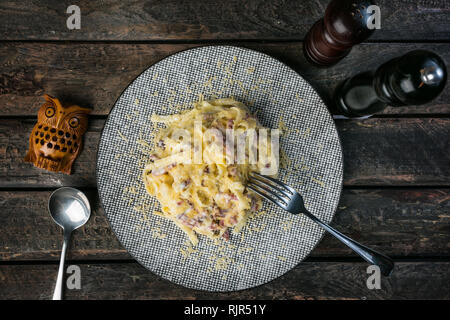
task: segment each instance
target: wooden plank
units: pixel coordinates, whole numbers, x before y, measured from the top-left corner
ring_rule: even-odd
[[[394,257],[445,256],[450,252],[450,235],[449,231],[450,213],[450,189],[382,189],[368,190],[360,189],[352,190],[344,189],[338,209],[331,225],[353,239]],[[351,250],[327,233],[321,242],[312,253],[311,257],[323,257],[355,255]]]
[[[77,30],[69,30],[65,22],[69,16],[66,12],[68,6],[74,3],[67,0],[63,1],[46,0],[37,2],[28,0],[19,2],[13,1],[2,1],[0,8],[0,35],[7,40],[181,40],[253,39],[258,40],[292,40],[303,39],[315,21],[322,18],[329,0],[308,1],[258,0],[248,0],[244,3],[239,0],[223,1],[219,0],[183,1],[172,0],[160,1],[141,1],[125,2],[118,0],[109,0],[100,2],[78,1],[81,12],[81,28]],[[449,40],[449,29],[448,1],[398,1],[376,0],[381,10],[381,29],[375,32],[370,40]]]
[[[450,179],[450,155],[448,151],[450,147],[450,119],[373,119],[364,121],[338,121],[337,125],[342,143],[344,158],[344,185],[405,185],[409,186],[417,184],[428,185],[449,185]]]
[[[450,251],[450,236],[448,230],[450,219],[450,189],[415,190],[389,189],[375,190],[345,190],[333,222],[332,226],[360,242],[394,257],[414,257],[447,256]],[[7,261],[42,260],[58,260],[62,243],[61,229],[51,219],[47,210],[47,201],[51,191],[16,191],[12,192],[2,191],[0,195],[0,204],[2,211],[0,218],[0,260]],[[88,190],[87,195],[90,200],[93,211],[89,223],[75,232],[67,258],[73,260],[131,259],[114,235],[98,200],[97,191]],[[350,250],[330,235],[326,235],[309,257],[315,258],[322,257],[350,257],[355,256]]]
[[[95,186],[96,183],[95,178],[96,154],[101,130],[105,121],[90,121],[90,125],[89,132],[85,133],[83,150],[81,154],[77,159],[74,168],[75,171],[71,176],[60,173],[54,173],[37,169],[31,164],[23,161],[29,146],[28,138],[31,131],[35,124],[35,120],[0,120],[0,186],[17,188],[36,187],[51,187],[64,185],[77,187]]]
[[[116,264],[80,264],[81,276],[81,290],[66,290],[65,299],[215,299],[379,299],[448,299],[450,295],[447,285],[450,281],[449,262],[401,262],[397,264],[393,274],[388,278],[381,278],[381,289],[371,290],[367,288],[367,263],[312,262],[299,264],[293,270],[265,285],[241,291],[228,293],[214,293],[187,289],[164,280],[148,271],[136,263]],[[51,299],[58,266],[54,265],[0,265],[0,277],[2,284],[0,288],[0,299]]]
[[[343,147],[344,157],[344,182],[346,186],[384,186],[388,185],[397,186],[425,185],[430,186],[450,186],[450,157],[449,153],[450,119],[438,119],[434,118],[420,119],[394,119],[338,120],[337,125]],[[84,149],[74,165],[74,171],[73,175],[58,174],[34,168],[31,164],[22,161],[28,149],[28,136],[34,124],[34,120],[28,119],[23,120],[3,119],[0,123],[0,188],[23,188],[56,187],[66,185],[77,187],[96,187],[95,172],[96,152],[104,120],[90,120],[90,127],[85,136]]]
[[[93,115],[107,115],[121,93],[132,80],[152,64],[173,53],[195,46],[190,44],[122,44],[86,43],[13,43],[5,42],[0,44],[0,101],[1,109],[0,116],[34,116],[42,102],[41,94],[46,93],[65,99],[73,100],[81,105],[93,107]],[[331,97],[337,85],[346,78],[360,72],[374,69],[389,59],[416,49],[427,49],[435,52],[450,62],[450,46],[446,44],[400,44],[396,43],[366,44],[355,47],[347,58],[331,68],[316,68],[307,63],[302,52],[302,42],[292,43],[269,43],[265,44],[245,43],[240,45],[267,53],[286,63],[298,72],[314,86],[327,104],[332,108]],[[388,108],[381,114],[450,114],[450,90],[445,90],[437,99],[424,106],[416,107]]]
[[[1,223],[0,240],[1,247],[0,260],[58,260],[62,244],[62,229],[52,221],[47,208],[47,202],[51,191],[15,191],[13,192],[0,192],[0,204],[5,211],[0,218]],[[132,259],[121,245],[109,225],[103,210],[99,202],[97,191],[87,189],[86,194],[90,201],[92,210],[89,222],[84,226],[74,232],[67,258],[72,259]]]

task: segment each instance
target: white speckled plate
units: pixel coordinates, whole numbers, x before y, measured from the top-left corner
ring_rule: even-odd
[[[108,118],[102,134],[98,152],[97,173],[98,187],[101,201],[112,228],[123,245],[137,261],[154,273],[175,283],[191,288],[212,291],[230,291],[248,288],[263,284],[284,274],[304,259],[321,239],[324,231],[302,215],[294,216],[266,202],[263,209],[265,213],[252,218],[240,234],[232,234],[230,241],[215,242],[201,236],[198,247],[190,248],[186,235],[171,222],[152,214],[153,210],[159,210],[158,201],[147,194],[141,180],[141,172],[147,161],[148,149],[142,141],[150,141],[151,125],[149,119],[152,113],[170,114],[186,108],[202,94],[206,99],[232,96],[248,105],[265,127],[278,128],[281,119],[289,129],[280,139],[280,146],[289,159],[287,168],[281,168],[279,177],[295,188],[304,196],[307,208],[326,223],[331,221],[338,203],[342,187],[343,164],[341,146],[334,123],[323,102],[311,86],[299,75],[283,63],[263,53],[243,48],[228,46],[206,46],[183,51],[170,56],[148,68],[128,86],[117,101]]]

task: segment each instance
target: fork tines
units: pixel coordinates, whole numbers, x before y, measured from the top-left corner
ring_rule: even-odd
[[[251,190],[265,198],[270,201],[282,207],[286,207],[294,194],[296,193],[295,189],[294,189],[279,181],[270,177],[261,175],[255,172],[251,172],[249,176],[249,180],[247,186]]]

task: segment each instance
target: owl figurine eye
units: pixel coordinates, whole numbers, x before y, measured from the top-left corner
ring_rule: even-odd
[[[45,114],[47,118],[50,118],[54,116],[56,111],[55,112],[55,108],[50,106],[51,107],[47,107],[45,111]]]
[[[76,117],[72,117],[69,121],[69,123],[70,127],[74,128],[78,127],[79,123],[79,119]]]

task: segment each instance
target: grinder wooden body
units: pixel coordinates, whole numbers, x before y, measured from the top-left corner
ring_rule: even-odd
[[[316,22],[307,34],[304,44],[304,52],[307,59],[315,65],[324,67],[333,65],[343,58],[350,52],[353,45],[360,43],[368,38],[373,33],[374,29],[369,29],[368,24],[371,14],[367,12],[367,8],[374,3],[368,0],[332,0],[327,7],[324,18]]]

